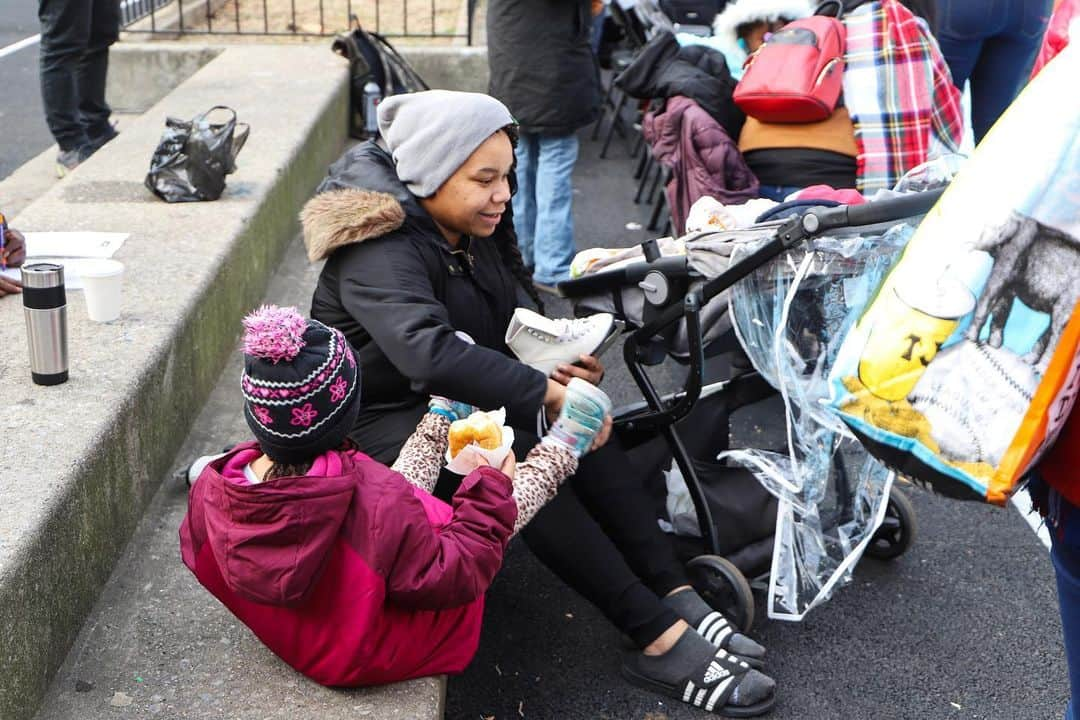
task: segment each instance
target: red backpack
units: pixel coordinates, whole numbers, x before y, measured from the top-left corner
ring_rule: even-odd
[[[825,120],[835,110],[842,88],[846,34],[845,26],[838,18],[821,15],[816,15],[789,23],[771,36],[768,41],[746,60],[744,75],[734,90],[734,101],[746,114],[763,122],[782,123],[804,123]]]

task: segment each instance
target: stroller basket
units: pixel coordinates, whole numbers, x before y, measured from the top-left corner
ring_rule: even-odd
[[[741,493],[769,495],[763,488],[739,482],[740,468],[728,468],[736,473],[725,473],[712,458],[727,448],[726,417],[732,410],[776,393],[753,369],[735,373],[725,382],[705,388],[705,358],[717,351],[739,350],[728,333],[706,339],[708,330],[701,310],[739,281],[778,257],[832,231],[890,224],[926,214],[944,191],[934,190],[851,206],[813,207],[785,220],[754,226],[758,240],[743,258],[730,263],[715,276],[704,274],[685,256],[661,256],[654,240],[643,243],[644,261],[560,283],[561,294],[580,304],[593,307],[597,296],[608,293],[618,314],[628,293],[639,292],[645,297],[640,317],[628,318],[622,355],[644,399],[642,403],[620,411],[614,420],[621,438],[632,445],[657,436],[662,437],[685,482],[697,516],[704,554],[690,561],[693,577],[707,585],[704,594],[716,607],[733,614],[739,624],[753,619],[753,600],[741,571],[755,571],[761,557],[741,560],[737,570],[723,556],[735,558],[740,553],[726,526],[721,533],[714,515],[722,515],[726,524],[732,503],[754,506],[754,498],[736,500],[706,485],[729,483]],[[669,354],[689,364],[683,390],[662,397],[645,370],[646,366],[658,364]],[[894,499],[891,494],[887,517],[907,525],[909,532],[893,533],[894,543],[879,554],[884,557],[909,542],[914,520],[906,498]],[[841,521],[851,502],[842,468],[837,468],[841,482],[837,482],[839,513],[831,522]],[[722,421],[695,419],[705,408],[698,405],[704,396],[723,405]],[[685,333],[686,354],[668,351],[676,333]],[[760,526],[745,533],[745,545],[760,541]],[[693,240],[721,239],[727,232],[712,232],[695,235]],[[725,584],[739,586],[719,594],[711,591]],[[771,507],[761,503],[758,514],[774,511],[775,501]],[[707,445],[719,438],[723,447]]]

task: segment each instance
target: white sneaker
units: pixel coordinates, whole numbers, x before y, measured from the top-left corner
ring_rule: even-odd
[[[600,313],[579,319],[549,319],[525,308],[516,308],[504,340],[508,346],[522,362],[550,376],[560,363],[571,364],[578,361],[580,355],[592,355],[616,329],[613,316],[608,313]]]

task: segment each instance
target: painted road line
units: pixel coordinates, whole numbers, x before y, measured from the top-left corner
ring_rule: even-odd
[[[40,41],[41,35],[37,34],[23,39],[0,49],[0,58],[13,54],[18,51],[36,44]]]
[[[1016,508],[1027,523],[1036,534],[1041,542],[1049,549],[1050,545],[1050,538],[1048,530],[1040,515],[1033,510],[1029,495],[1026,490],[1022,490],[1013,494],[1011,498],[1012,505]]]

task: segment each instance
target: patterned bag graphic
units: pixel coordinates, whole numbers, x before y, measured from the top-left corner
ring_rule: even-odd
[[[934,209],[927,216],[862,317],[845,338],[833,370],[831,403],[870,451],[895,469],[948,495],[1003,504],[1068,415],[1076,385],[1080,315],[1074,311],[1080,298],[1080,98],[1073,81],[1080,69],[1080,45],[1065,50],[1036,77],[987,136]]]

